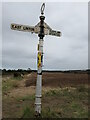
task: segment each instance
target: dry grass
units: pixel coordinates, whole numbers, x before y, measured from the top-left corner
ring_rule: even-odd
[[[61,73],[54,73],[56,74],[50,73],[44,73],[43,75],[43,79],[42,98],[42,118],[47,118],[45,117],[52,118],[87,118],[88,116],[88,89],[87,78],[87,74],[79,74]],[[13,79],[12,77],[8,78],[8,79],[4,77],[3,84],[3,117],[6,118],[30,118],[35,117],[34,115],[34,111],[35,93],[35,87],[36,77],[36,73],[31,73],[33,74],[26,75],[21,79]],[[25,83],[28,79],[29,80],[31,84],[27,87],[26,88]]]

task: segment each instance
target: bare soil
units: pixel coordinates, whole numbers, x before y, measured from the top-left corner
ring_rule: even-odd
[[[88,74],[83,73],[85,74],[68,73],[60,73],[56,72],[58,73],[54,72],[56,73],[49,72],[51,73],[45,72],[43,73],[42,82],[42,89],[43,91],[47,91],[53,88],[57,88],[72,87],[76,87],[76,86],[88,84]],[[15,97],[19,95],[19,96],[30,95],[35,94],[35,89],[37,77],[37,73],[33,72],[31,74],[25,75],[23,80],[19,81],[18,82],[19,86],[18,87],[11,90],[7,92],[7,95],[13,97]]]
[[[69,86],[73,86],[83,84],[88,84],[88,74],[86,73],[82,74],[84,73],[81,74],[80,72],[80,74],[78,73],[79,74],[75,73],[61,73],[57,72],[53,73],[51,72],[47,73],[49,72],[44,72],[43,74],[42,81],[42,85],[46,87],[60,87]],[[37,74],[35,73],[31,73],[30,77],[27,77],[29,78],[25,81],[27,82],[28,80],[28,84],[31,86],[35,86],[36,82],[36,80]]]

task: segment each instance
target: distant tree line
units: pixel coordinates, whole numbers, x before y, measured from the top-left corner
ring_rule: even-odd
[[[78,74],[82,73],[86,73],[90,74],[90,69],[85,69],[87,70],[61,70],[63,71],[59,70],[52,70],[54,71],[50,70],[43,70],[43,72],[54,72],[55,74],[55,72],[68,73],[80,73]]]
[[[9,70],[4,69],[0,69],[0,74],[4,75],[9,74],[19,73],[22,74],[27,74],[33,72],[37,72],[37,70],[32,70],[29,68],[26,70],[22,69],[14,70],[9,69]],[[86,73],[90,74],[90,69],[85,69],[87,70],[62,70],[64,71],[58,70],[52,70],[54,71],[50,70],[43,70],[43,72],[55,72],[68,73]]]
[[[3,75],[9,74],[13,74],[17,73],[24,74],[31,73],[32,71],[29,67],[27,70],[21,69],[15,70],[7,69],[9,70],[4,69],[0,69],[0,73]]]

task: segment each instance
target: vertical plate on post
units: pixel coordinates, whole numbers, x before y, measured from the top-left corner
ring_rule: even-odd
[[[41,67],[41,52],[38,52],[38,68]]]

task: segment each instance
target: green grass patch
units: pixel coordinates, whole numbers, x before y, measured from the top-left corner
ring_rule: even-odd
[[[70,90],[66,88],[64,89],[59,88],[57,89],[53,89],[48,91],[44,93],[45,94],[43,95],[48,97],[50,96],[54,96],[58,97],[57,96],[59,97],[64,96],[62,97],[66,96],[64,97],[70,96],[71,98],[73,94],[74,97],[75,90],[74,89]]]
[[[19,85],[18,81],[11,79],[10,79],[6,81],[2,81],[2,92],[7,92],[12,89],[20,87],[19,86]]]
[[[51,117],[51,116],[55,117],[59,118],[58,117],[68,118],[72,117],[70,118],[87,118],[88,116],[88,87],[86,86],[79,86],[74,89],[70,88],[69,90],[69,88],[65,89],[57,89],[53,90],[55,89],[49,91],[44,94],[46,95],[43,95],[44,99],[47,99],[47,101],[51,101],[47,104],[51,104],[50,108],[49,110],[45,108],[46,111],[44,111],[44,114],[48,114],[48,116]],[[55,113],[56,106],[58,107],[58,112],[57,109]],[[54,109],[54,115],[53,113],[52,109],[53,111]],[[48,110],[48,113],[47,112]]]
[[[56,112],[55,110],[49,107],[45,107],[47,108],[42,109],[42,113],[41,117],[44,118],[60,118],[61,116],[61,114]]]
[[[88,90],[88,85],[81,85],[77,86],[77,91],[80,92],[88,92],[89,88]]]
[[[17,97],[16,100],[19,101],[30,101],[28,100],[33,101],[35,100],[35,95],[25,95],[27,96]]]
[[[19,81],[24,79],[22,78],[24,77],[19,76],[17,77],[13,77],[10,79],[15,80]]]
[[[35,114],[34,111],[35,110],[29,107],[25,107],[23,110],[22,117],[20,118],[33,118]]]
[[[17,77],[10,77],[10,78],[6,80],[2,80],[2,92],[7,92],[12,89],[20,87],[19,86],[19,81],[24,79],[20,76]]]
[[[46,107],[45,109],[42,109],[42,112],[40,117],[38,118],[60,118],[60,115],[56,113],[52,108],[52,111],[50,107]],[[33,109],[29,107],[25,107],[23,110],[23,113],[21,118],[35,118],[35,113],[34,109]]]

